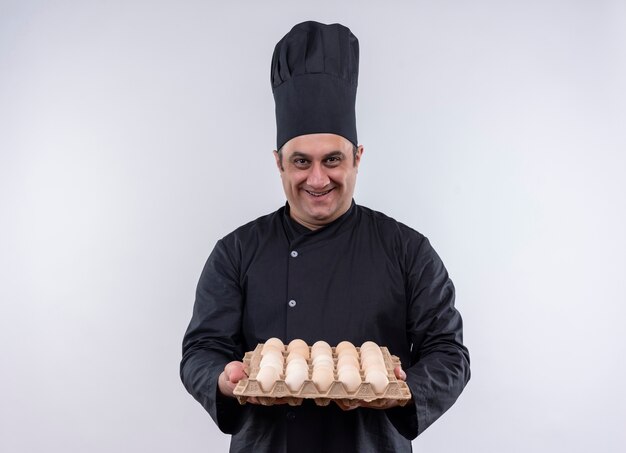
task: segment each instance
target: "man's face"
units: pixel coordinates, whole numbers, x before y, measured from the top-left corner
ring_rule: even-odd
[[[321,227],[335,220],[348,210],[353,196],[357,172],[363,150],[363,146],[359,146],[355,157],[353,157],[353,144],[341,136],[327,133],[303,135],[292,139],[282,147],[282,168],[280,156],[275,150],[276,162],[280,172],[284,190],[290,207],[291,217],[301,224],[313,230]]]

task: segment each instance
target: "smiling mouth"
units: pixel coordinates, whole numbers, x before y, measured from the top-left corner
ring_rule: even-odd
[[[331,192],[334,188],[326,191],[318,192],[306,190],[304,191],[306,192],[310,195],[314,197],[321,197]]]

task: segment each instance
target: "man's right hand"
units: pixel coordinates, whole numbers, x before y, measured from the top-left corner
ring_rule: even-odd
[[[244,363],[237,361],[232,361],[227,364],[218,379],[218,383],[219,391],[225,396],[235,398],[233,392],[239,381],[247,376]]]
[[[234,390],[240,380],[248,376],[247,370],[243,362],[233,361],[227,364],[218,379],[218,386],[221,394],[227,397],[235,398]],[[245,402],[252,404],[260,404],[259,400],[255,397],[248,397]],[[277,398],[273,404],[284,404],[283,399]]]

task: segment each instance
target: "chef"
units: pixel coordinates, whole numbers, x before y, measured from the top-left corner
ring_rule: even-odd
[[[179,373],[186,388],[205,408],[222,431],[232,435],[230,452],[411,452],[411,440],[426,429],[453,404],[470,378],[468,351],[462,342],[462,319],[454,304],[454,287],[443,264],[426,237],[415,230],[379,212],[356,204],[352,197],[364,150],[357,140],[355,109],[359,55],[358,40],[349,29],[339,24],[328,25],[306,21],[293,27],[276,45],[271,64],[271,83],[276,106],[277,144],[274,156],[287,201],[279,210],[243,225],[217,242],[200,276],[192,318],[183,340],[183,356]],[[234,386],[247,375],[242,360],[245,353],[273,336],[288,342],[299,337],[310,345],[321,339],[334,346],[345,339],[358,346],[368,339],[388,348],[403,364],[394,371],[410,387],[412,400],[402,408],[394,400],[379,408],[367,403],[354,404],[336,403],[321,407],[306,399],[301,406],[246,404],[241,406],[233,396]]]

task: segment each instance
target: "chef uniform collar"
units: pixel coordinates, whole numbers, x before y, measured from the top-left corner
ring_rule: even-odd
[[[290,207],[287,201],[283,211],[283,223],[286,235],[290,243],[297,240],[308,238],[323,238],[334,235],[339,233],[343,225],[347,224],[350,220],[355,218],[357,209],[354,199],[353,199],[349,208],[346,212],[336,219],[328,224],[316,230],[311,230],[293,219],[290,215]]]

